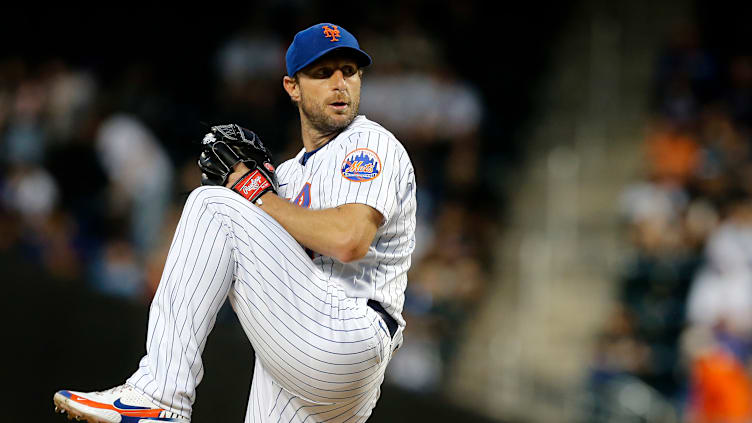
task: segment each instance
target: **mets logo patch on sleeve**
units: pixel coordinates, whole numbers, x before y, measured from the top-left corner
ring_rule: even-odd
[[[381,173],[381,163],[377,154],[369,149],[363,148],[359,148],[347,154],[341,166],[341,171],[344,178],[354,182],[363,182],[375,179]]]

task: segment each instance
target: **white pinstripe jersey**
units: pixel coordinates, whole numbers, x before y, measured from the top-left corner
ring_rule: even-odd
[[[314,264],[344,289],[349,297],[371,299],[380,302],[402,328],[405,324],[402,314],[407,277],[415,244],[416,207],[414,170],[409,157],[401,143],[388,130],[360,115],[339,135],[307,157],[303,148],[295,157],[281,164],[276,171],[280,185],[279,195],[304,207],[315,209],[330,208],[350,203],[366,204],[378,210],[385,218],[364,258],[350,263],[343,263],[331,257],[313,253]]]

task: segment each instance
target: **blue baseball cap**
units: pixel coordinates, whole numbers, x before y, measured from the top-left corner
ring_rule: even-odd
[[[340,26],[329,23],[320,23],[297,33],[286,54],[286,61],[287,75],[292,76],[300,70],[309,65],[326,54],[336,50],[346,50],[350,51],[360,67],[365,67],[372,63],[371,57],[361,49],[355,37],[349,32]]]

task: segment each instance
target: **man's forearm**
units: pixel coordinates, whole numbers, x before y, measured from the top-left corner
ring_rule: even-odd
[[[332,208],[318,210],[304,209],[279,197],[271,192],[262,197],[262,209],[276,220],[301,244],[317,253],[335,258],[343,262],[353,261],[362,258],[367,252],[376,232],[381,216],[377,211],[366,205],[358,204],[349,204]]]

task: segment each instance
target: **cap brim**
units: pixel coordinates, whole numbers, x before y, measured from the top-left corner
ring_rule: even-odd
[[[336,46],[329,49],[327,49],[314,56],[302,64],[294,73],[297,73],[318,60],[331,53],[337,51],[346,51],[351,52],[359,67],[366,67],[372,64],[372,59],[368,54],[361,50],[353,47],[345,46]]]

